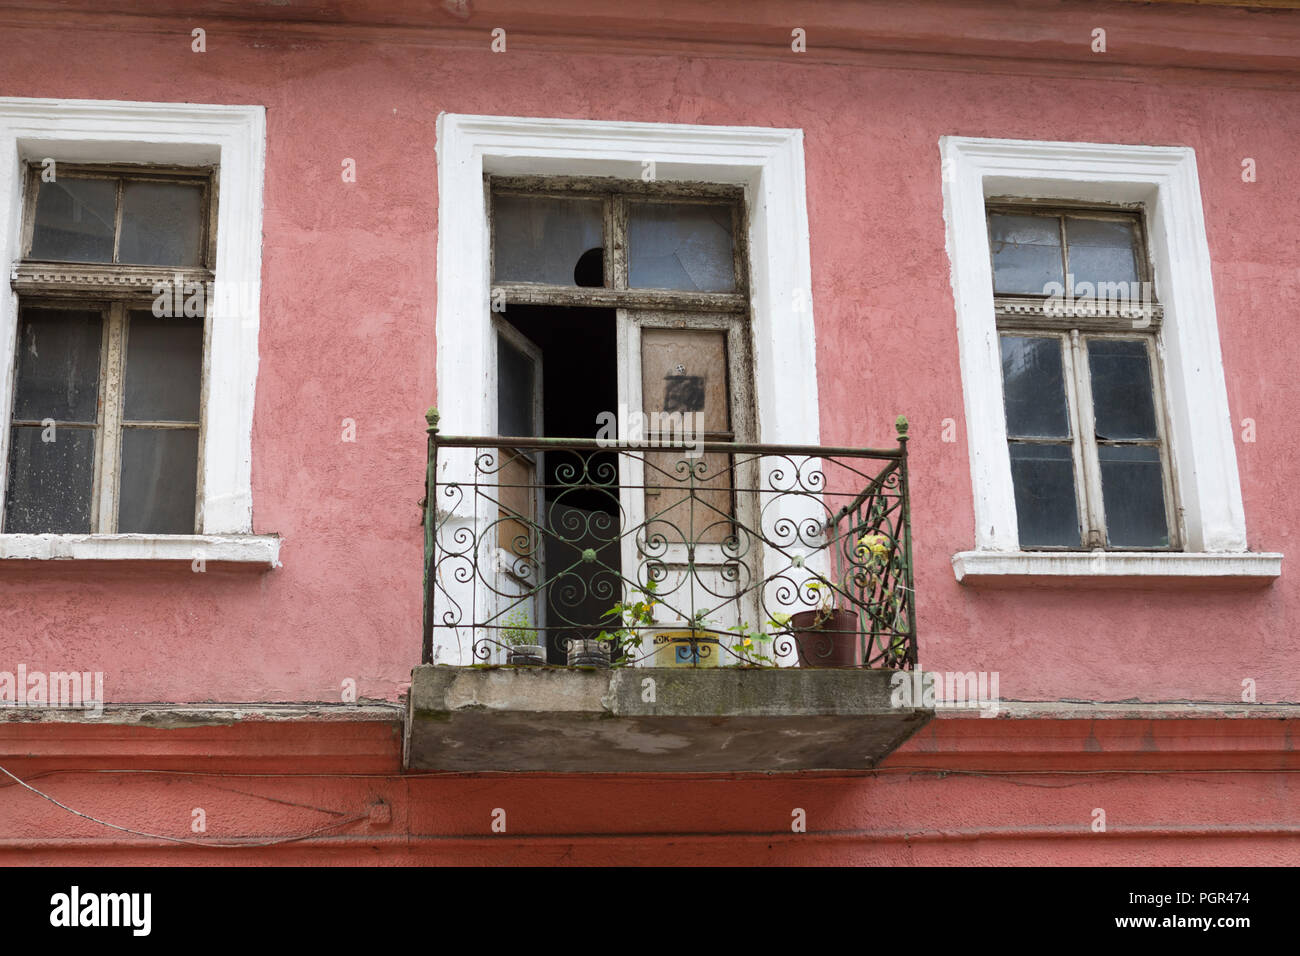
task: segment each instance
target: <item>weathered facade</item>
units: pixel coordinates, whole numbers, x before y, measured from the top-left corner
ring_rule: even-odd
[[[140,2],[105,13],[96,4],[0,2],[0,411],[6,419],[0,560],[0,704],[0,814],[0,861],[39,863],[853,863],[1300,863],[1298,593],[1286,553],[1297,510],[1295,347],[1284,328],[1300,285],[1300,11],[1285,3],[662,3],[627,9],[581,1]],[[870,669],[812,670],[778,633],[774,668],[564,670],[551,640],[549,669],[504,669],[507,629],[554,638],[555,598],[534,589],[541,537],[558,537],[544,470],[574,453],[595,473],[596,411],[701,411],[702,470],[732,461],[727,485],[686,496],[755,534],[743,556],[668,498],[681,554],[647,543],[654,453],[616,465],[608,511],[586,504],[577,562],[690,575],[706,590],[761,569],[745,600],[713,624],[727,654],[742,623],[819,606],[802,571],[850,583]],[[823,464],[825,477],[773,511],[800,529],[810,503],[884,501],[892,523],[849,522],[846,577],[819,570],[816,535],[765,524],[775,444]],[[60,393],[28,338],[75,307],[89,324],[94,370]],[[197,189],[194,250],[171,257],[128,252],[188,227],[172,200],[146,203],[146,184]],[[1045,305],[1055,276],[1123,282],[1123,312]],[[467,449],[486,447],[523,498],[492,497],[486,518],[452,497],[486,482]],[[144,486],[132,450],[147,431],[190,455],[175,474],[156,456]],[[84,463],[38,472],[48,428],[86,443]],[[957,677],[972,707],[911,695],[917,671]],[[42,189],[71,181],[107,183],[102,216],[89,185],[64,212],[38,205]],[[546,254],[593,251],[591,279],[548,278]],[[478,592],[443,564],[457,527],[485,547],[463,563]],[[196,500],[194,529],[165,526],[158,501]],[[177,324],[161,322],[156,352],[142,353],[161,294]],[[509,577],[528,610],[483,602]],[[584,211],[560,222],[536,212],[543,199]],[[790,573],[795,597],[771,598],[777,570]],[[603,539],[591,514],[626,522]],[[208,308],[184,312],[195,289],[209,290]]]

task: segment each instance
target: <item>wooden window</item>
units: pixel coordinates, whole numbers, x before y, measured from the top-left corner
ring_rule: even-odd
[[[1180,539],[1162,381],[1161,308],[1155,300],[1141,214],[1137,209],[991,204],[988,208],[988,226],[1001,357],[1006,430],[1022,549],[1178,550]]]
[[[212,288],[214,198],[211,172],[143,167],[31,166],[26,180],[22,257],[12,282],[20,301],[3,527],[5,533],[119,533],[194,534],[198,526],[197,490],[201,468],[207,300]]]
[[[653,183],[607,179],[488,176],[491,237],[491,293],[497,354],[498,435],[515,435],[528,392],[547,364],[545,399],[559,414],[545,416],[549,438],[598,438],[600,415],[627,411],[643,417],[626,438],[639,452],[605,458],[617,464],[618,486],[610,496],[593,495],[592,508],[607,507],[609,517],[573,510],[575,526],[602,530],[584,543],[599,553],[602,563],[621,566],[625,582],[639,580],[650,549],[669,572],[668,591],[683,574],[712,582],[708,606],[721,603],[737,525],[758,526],[757,503],[744,490],[759,487],[753,457],[710,451],[681,464],[696,441],[755,442],[744,192],[741,187],[698,183]],[[513,487],[519,475],[540,475],[554,499],[538,499],[536,524],[547,529],[576,497],[559,489],[544,460],[573,461],[560,452],[531,455],[502,451],[500,556],[509,537],[526,545],[505,556],[516,568],[537,551],[507,518],[531,503]],[[528,321],[574,328],[573,336],[560,338],[531,326],[542,349],[527,349],[510,323],[532,308]],[[601,569],[564,571],[584,580],[580,590],[609,594]],[[527,572],[547,581],[540,552]],[[571,556],[561,546],[553,565],[567,569]],[[527,608],[531,621],[547,619],[546,607]],[[614,371],[608,390],[594,366]],[[583,321],[606,323],[600,331],[581,332]],[[495,585],[500,594],[513,594],[505,577]],[[593,624],[609,605],[594,606]],[[542,415],[530,419],[540,433]]]

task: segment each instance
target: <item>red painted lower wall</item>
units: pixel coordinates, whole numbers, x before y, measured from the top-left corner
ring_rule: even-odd
[[[117,826],[204,845],[177,843],[115,830],[75,815],[0,774],[0,864],[288,865],[489,864],[854,864],[1300,865],[1300,763],[1291,720],[1258,718],[979,719],[941,716],[873,772],[860,774],[688,775],[433,775],[400,772],[400,720],[256,721],[176,729],[85,723],[0,723],[0,765],[59,803]],[[193,832],[199,809],[207,831]],[[801,809],[807,832],[793,830]],[[1105,832],[1094,829],[1104,810]]]

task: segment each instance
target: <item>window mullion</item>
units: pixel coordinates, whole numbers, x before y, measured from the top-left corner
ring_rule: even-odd
[[[115,533],[117,529],[120,470],[121,423],[126,339],[126,304],[120,301],[111,304],[101,418],[100,446],[98,458],[97,507],[99,533]]]
[[[628,214],[626,198],[621,194],[615,193],[608,199],[607,228],[608,233],[607,244],[609,262],[606,265],[606,275],[612,289],[623,291],[628,289],[629,274],[628,267],[627,228]]]
[[[1071,368],[1070,379],[1073,383],[1075,393],[1072,408],[1078,437],[1076,447],[1084,480],[1082,486],[1087,526],[1085,548],[1104,548],[1106,543],[1104,510],[1090,380],[1085,349],[1078,330],[1070,330],[1070,347],[1067,351]]]
[[[122,228],[125,183],[124,179],[117,179],[116,185],[115,217],[112,262],[116,265],[119,261],[119,250]]]

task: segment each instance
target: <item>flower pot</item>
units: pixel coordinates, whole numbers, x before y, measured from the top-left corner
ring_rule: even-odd
[[[653,638],[653,654],[651,666],[660,667],[718,667],[721,650],[721,645],[718,638],[707,633],[687,630],[657,632]]]
[[[606,668],[610,667],[610,646],[608,642],[592,639],[573,639],[569,641],[567,652],[567,662],[569,666],[580,666]]]
[[[508,664],[519,666],[537,666],[546,664],[546,650],[543,645],[529,644],[512,645],[508,651]]]
[[[791,615],[789,625],[797,650],[800,667],[828,667],[851,668],[862,666],[861,643],[858,612],[845,610],[822,611],[810,610]]]

